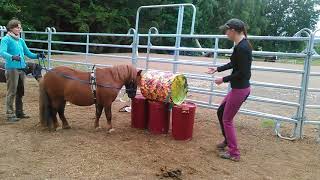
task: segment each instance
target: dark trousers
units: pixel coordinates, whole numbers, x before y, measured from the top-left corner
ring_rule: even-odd
[[[7,118],[16,117],[14,116],[19,115],[23,114],[23,105],[22,98],[24,94],[24,88],[25,72],[21,70],[13,69],[11,70],[6,70],[5,75],[6,75],[7,87],[6,106],[6,114]],[[15,110],[14,112],[13,104],[15,100]]]

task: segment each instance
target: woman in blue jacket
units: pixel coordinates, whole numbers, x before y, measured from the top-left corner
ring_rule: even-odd
[[[0,54],[5,60],[5,66],[6,72],[5,72],[7,84],[6,107],[6,113],[7,121],[12,122],[18,121],[21,118],[29,118],[29,116],[25,115],[23,111],[22,95],[16,95],[18,83],[23,83],[19,85],[25,86],[24,85],[25,74],[23,70],[26,68],[26,64],[25,57],[26,56],[32,59],[44,58],[44,54],[40,53],[41,54],[35,54],[30,51],[27,46],[24,40],[20,38],[20,33],[22,29],[21,24],[19,20],[14,19],[8,22],[7,26],[8,34],[1,39],[0,50]],[[14,113],[13,104],[14,100],[16,101],[15,106],[16,104],[16,110]]]

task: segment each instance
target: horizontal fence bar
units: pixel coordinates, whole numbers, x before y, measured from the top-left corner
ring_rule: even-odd
[[[52,32],[52,35],[68,35],[83,36],[88,36],[86,35],[93,36],[98,36],[113,37],[131,37],[131,38],[135,35],[131,34],[120,34],[104,33],[83,33],[67,32]]]
[[[183,34],[179,35],[175,34],[139,34],[139,37],[149,37],[147,36],[154,37],[162,37],[173,38],[177,37],[186,38],[213,39],[217,38],[222,39],[227,39],[227,36],[225,35],[213,35],[195,34],[191,34],[193,35],[187,34]],[[270,40],[289,41],[307,41],[311,38],[307,37],[290,37],[280,36],[282,37],[276,36],[248,36],[248,39],[257,40]]]
[[[287,101],[280,100],[268,98],[263,97],[253,96],[252,95],[248,97],[248,100],[259,102],[268,103],[280,105],[284,105],[294,107],[298,107],[300,106],[299,103]]]
[[[188,65],[203,66],[207,67],[211,65],[210,63],[206,62],[197,61],[193,61],[183,60],[173,61],[173,59],[168,59],[160,60],[158,57],[157,59],[149,58],[148,62],[153,62],[164,63],[175,64]],[[169,60],[171,61],[168,61]]]
[[[226,93],[224,92],[218,91],[214,91],[216,90],[212,91],[203,90],[196,88],[192,87],[188,87],[188,92],[190,92],[200,94],[209,95],[213,95],[222,97],[226,95]]]
[[[308,88],[308,91],[311,92],[320,92],[320,89],[318,88]]]
[[[46,32],[32,31],[23,31],[23,33],[28,34],[39,34],[48,35],[49,33],[50,32]]]
[[[287,85],[279,84],[272,83],[262,82],[254,81],[250,81],[250,84],[254,86],[267,87],[274,88],[287,89],[292,90],[296,90],[300,91],[302,88],[300,87]]]
[[[133,58],[130,56],[122,56],[116,55],[102,54],[88,53],[89,56],[104,57],[117,58],[122,59],[126,59],[130,60]]]
[[[23,39],[27,42],[31,42],[42,43],[46,43],[47,45],[48,41],[46,40],[37,40],[27,39]]]
[[[103,44],[93,43],[89,43],[89,46],[94,46],[105,47],[120,48],[132,48],[132,45],[124,45],[110,44]]]
[[[132,45],[126,45],[110,44],[106,44],[92,43],[88,43],[74,42],[70,42],[56,41],[52,41],[52,44],[63,44],[72,45],[87,46],[85,45],[93,46],[106,47],[121,48],[132,48]]]
[[[301,87],[286,85],[279,84],[269,83],[264,82],[250,81],[250,84],[253,86],[264,87],[277,88],[284,89],[295,90],[300,91],[302,89]],[[177,73],[180,74],[184,74],[187,78],[194,79],[202,80],[213,81],[214,79],[213,77],[203,76],[191,75],[186,73],[180,72]],[[315,89],[317,90],[316,92],[320,91],[320,89]],[[313,91],[315,91],[314,89]]]
[[[310,72],[310,76],[320,76],[320,72]]]
[[[55,50],[51,50],[52,53],[69,54],[76,55],[86,55],[86,53],[81,52],[67,51]]]
[[[87,53],[89,54],[84,53],[65,51],[52,50],[51,52],[66,54],[81,55],[83,56],[84,55],[99,57],[109,57],[113,58],[126,59],[131,59],[131,56],[121,56],[115,55],[101,54]]]
[[[192,4],[188,4],[184,3],[185,4],[173,4],[159,5],[154,5],[140,6],[139,9],[143,9],[150,8],[148,9],[153,8],[157,8],[172,7],[187,6],[192,6],[190,7],[194,6]]]
[[[265,71],[278,72],[287,73],[302,74],[304,73],[304,70],[298,70],[290,69],[282,68],[268,67],[256,66],[252,66],[252,68],[250,69],[254,70]]]
[[[318,125],[320,125],[320,121],[311,120],[307,120],[303,122],[305,123],[304,124]]]
[[[95,56],[100,57],[108,57],[113,58],[126,59],[130,59],[133,57],[129,56],[121,56],[117,55],[103,54],[88,53],[88,54],[80,52],[63,51],[55,50],[51,50],[51,52],[62,54],[66,54],[81,55]],[[47,50],[46,49],[30,48],[29,49],[34,51],[38,51],[43,52],[41,51],[47,52]]]
[[[134,37],[134,34],[118,34],[104,33],[90,33],[87,35],[92,36],[107,36],[112,37],[110,36],[119,37],[132,37],[130,38]]]
[[[79,36],[84,36],[88,35],[88,33],[84,33],[72,32],[52,32],[52,35],[64,35]]]
[[[306,105],[307,108],[312,109],[320,109],[320,105]]]
[[[298,107],[300,106],[299,103],[274,99],[262,97],[254,96],[253,97],[252,95],[248,97],[248,100],[258,102],[273,104],[289,106],[294,107]],[[200,94],[211,95],[220,96],[224,96],[227,94],[225,93],[221,93],[221,91],[217,92],[215,90],[211,91],[209,90],[190,87],[189,88],[189,92],[191,92]]]
[[[93,66],[93,65],[97,66],[106,67],[111,67],[114,65],[99,64],[95,64],[82,62],[76,61],[70,61],[55,59],[51,59],[51,61],[56,62],[60,62],[68,64],[72,64],[89,65]]]
[[[51,41],[52,44],[60,44],[75,45],[79,45],[79,46],[83,45],[87,45],[87,43],[77,42],[73,42],[59,41]]]
[[[233,51],[229,49],[220,49],[216,50],[212,48],[201,48],[183,47],[179,47],[177,48],[173,46],[157,46],[153,45],[153,46],[144,45],[140,45],[137,47],[144,49],[158,50],[175,51],[180,51],[199,52],[213,52],[227,54],[231,54]],[[307,57],[307,55],[303,53],[292,53],[276,52],[258,51],[253,51],[252,53],[253,55],[270,56],[278,56],[291,57],[302,58]]]
[[[187,65],[206,66],[206,67],[213,66],[217,67],[223,65],[225,64],[223,63],[212,64],[211,62],[199,61],[185,60],[187,59],[175,61],[174,60],[173,58],[155,58],[149,57],[148,63],[149,62],[155,62],[171,64],[178,64]],[[304,71],[303,70],[299,70],[280,68],[268,67],[256,66],[252,66],[252,70],[266,71],[277,72],[290,73],[299,74],[303,74]],[[139,59],[147,60],[147,57],[139,57]]]
[[[177,72],[177,74],[182,74],[186,76],[187,78],[201,80],[208,81],[212,81],[215,79],[211,77],[199,76],[187,74],[188,73]]]
[[[32,48],[28,48],[33,51],[47,52],[49,51],[46,49]]]
[[[290,118],[282,116],[265,113],[256,111],[253,111],[245,109],[240,109],[239,113],[240,112],[242,114],[255,116],[264,118],[268,118],[270,119],[282,121],[291,123],[295,123],[299,122],[295,119]],[[206,102],[194,100],[188,99],[186,101],[192,102],[197,104],[200,107],[208,108],[213,109],[218,109],[219,105],[217,104],[209,104]]]

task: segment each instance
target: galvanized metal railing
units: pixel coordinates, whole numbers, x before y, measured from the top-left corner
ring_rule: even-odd
[[[102,66],[111,66],[107,58],[113,58],[126,63],[131,63],[136,66],[143,69],[150,69],[150,63],[160,63],[173,65],[171,71],[175,73],[184,73],[189,80],[202,81],[209,84],[209,88],[198,86],[190,86],[190,92],[195,93],[207,98],[206,101],[189,98],[188,100],[196,103],[200,107],[216,109],[220,106],[212,101],[213,97],[224,97],[230,89],[220,90],[214,86],[213,80],[215,77],[199,73],[179,72],[178,67],[182,65],[186,66],[199,67],[220,66],[219,57],[223,54],[231,54],[233,49],[224,49],[219,46],[220,41],[227,38],[223,35],[204,35],[194,34],[194,29],[196,9],[192,4],[177,4],[175,5],[167,5],[145,6],[140,7],[137,11],[137,16],[135,28],[130,28],[126,34],[91,33],[58,32],[52,27],[47,27],[44,32],[26,31],[21,34],[27,43],[34,43],[47,44],[47,49],[31,48],[33,51],[47,52],[49,67],[52,67],[52,62],[58,62],[72,64],[79,64],[89,66],[96,64]],[[252,66],[252,71],[258,72],[279,73],[297,75],[301,76],[301,83],[296,85],[283,84],[259,81],[251,81],[252,87],[275,88],[281,90],[290,90],[299,92],[299,97],[297,101],[282,100],[271,97],[264,97],[259,94],[248,97],[249,102],[270,104],[276,106],[280,105],[297,109],[295,114],[285,115],[273,113],[266,113],[261,110],[245,109],[244,108],[239,111],[244,114],[271,119],[276,122],[275,131],[279,137],[291,140],[303,137],[304,125],[311,124],[320,126],[320,120],[309,120],[304,112],[308,109],[320,109],[320,104],[308,104],[307,99],[308,93],[320,93],[320,88],[309,88],[309,78],[313,76],[320,77],[320,72],[310,72],[310,69],[312,60],[320,59],[319,55],[315,54],[313,48],[315,41],[320,39],[315,37],[315,33],[308,29],[303,29],[296,33],[294,37],[260,36],[249,36],[248,39],[257,41],[262,40],[273,41],[306,42],[306,50],[300,53],[282,52],[252,51],[254,56],[274,56],[285,57],[304,58],[304,62],[303,69],[297,69],[256,66]],[[176,34],[163,34],[155,27],[151,27],[146,35],[139,33],[139,19],[141,10],[156,8],[171,8],[178,7],[179,11]],[[182,26],[184,9],[187,5],[193,9],[192,23],[190,30],[190,34],[182,34]],[[211,62],[196,60],[192,57],[181,57],[180,51],[197,52],[201,53],[208,52],[213,53],[213,57]],[[91,41],[95,37],[120,37],[132,39],[128,44],[95,43]],[[102,47],[126,49],[131,55],[107,54],[97,54],[90,51],[94,47]],[[152,40],[155,38],[171,38],[175,40],[175,46],[153,45]],[[294,125],[292,135],[288,137],[281,135],[281,122],[288,122]],[[52,48],[57,45],[65,45],[80,46],[84,47],[84,51],[78,52]],[[174,51],[173,57],[169,58],[165,57],[152,57],[151,51],[161,50]],[[61,37],[72,36],[79,36],[84,37],[85,42],[69,42],[62,40],[54,40],[57,36]],[[66,60],[65,57],[56,58],[52,54],[80,55],[82,59],[78,60]],[[204,48],[199,45],[199,39],[211,40],[215,43],[209,48]],[[195,42],[196,47],[184,47],[180,45],[183,40],[191,40]],[[27,39],[30,34],[37,34],[47,36],[46,40],[32,39]],[[106,58],[105,62],[94,63],[88,59],[93,56]],[[6,31],[4,26],[0,26],[0,37],[1,39]],[[142,44],[139,40],[141,38],[147,38],[146,44]],[[139,62],[144,62],[146,66],[139,66]],[[139,55],[139,52],[146,52],[146,55]],[[320,131],[318,137],[320,141]]]

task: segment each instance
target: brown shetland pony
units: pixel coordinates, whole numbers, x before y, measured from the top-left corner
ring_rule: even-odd
[[[56,115],[58,113],[62,123],[62,128],[69,129],[70,127],[65,117],[64,113],[66,101],[79,106],[89,106],[94,104],[94,98],[89,82],[90,76],[90,72],[84,72],[62,66],[53,69],[46,73],[40,83],[40,99],[39,103],[40,121],[43,126],[54,130],[59,126]],[[130,65],[120,65],[110,68],[96,68],[96,81],[97,85],[96,94],[96,117],[94,125],[95,128],[99,128],[99,120],[104,108],[107,121],[107,129],[108,131],[112,130],[112,126],[111,121],[112,117],[111,108],[111,104],[116,98],[122,86],[125,85],[129,97],[132,98],[136,96],[137,85],[139,85],[141,77],[141,71],[137,71],[136,68]]]

